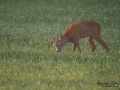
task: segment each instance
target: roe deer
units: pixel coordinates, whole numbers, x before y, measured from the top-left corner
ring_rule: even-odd
[[[65,44],[69,42],[73,44],[73,53],[75,50],[77,46],[78,49],[80,53],[81,51],[81,49],[78,42],[79,40],[79,39],[83,38],[87,38],[86,39],[90,45],[91,47],[91,51],[93,52],[96,48],[95,44],[93,43],[92,38],[99,42],[106,50],[108,53],[108,49],[107,46],[103,40],[101,39],[100,32],[101,31],[100,24],[94,21],[88,20],[81,20],[81,21],[73,23],[67,26],[67,27],[63,33],[62,33],[60,38],[58,38],[58,34],[56,39],[52,37],[53,41],[54,41],[54,45],[56,49],[57,52],[61,51],[61,49]]]

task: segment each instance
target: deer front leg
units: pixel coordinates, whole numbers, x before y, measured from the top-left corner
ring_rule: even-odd
[[[80,53],[81,51],[81,49],[78,43],[79,42],[73,44],[73,53],[75,50],[77,46],[78,49]]]
[[[72,52],[74,53],[75,49],[76,49],[76,45],[74,43],[73,46]]]

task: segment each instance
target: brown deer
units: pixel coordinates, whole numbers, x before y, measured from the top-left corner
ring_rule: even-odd
[[[88,20],[81,20],[81,21],[73,23],[67,26],[67,27],[63,33],[62,33],[60,38],[58,38],[58,34],[56,39],[52,37],[52,38],[54,42],[54,46],[55,46],[57,52],[61,51],[61,49],[67,42],[68,44],[68,42],[73,44],[73,53],[75,50],[77,46],[78,49],[80,53],[81,51],[81,49],[78,42],[79,40],[79,39],[83,38],[87,38],[86,39],[90,45],[91,47],[91,51],[93,52],[96,48],[95,44],[93,43],[92,38],[99,42],[106,50],[108,53],[108,49],[107,46],[103,40],[101,39],[100,32],[101,31],[100,24],[94,21]]]

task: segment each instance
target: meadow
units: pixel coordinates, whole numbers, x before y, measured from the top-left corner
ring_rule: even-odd
[[[120,0],[68,0],[70,1],[64,0],[0,0],[0,90],[119,90],[120,88],[120,20],[119,22],[120,16]],[[79,53],[77,49],[74,54],[72,52],[72,47],[69,43],[65,45],[60,53],[56,53],[51,36],[52,34],[55,38],[57,33],[59,36],[65,29],[68,24],[81,20],[89,20],[87,19],[96,21],[101,24],[101,29],[102,27],[101,34],[102,38],[107,44],[109,49],[109,53],[105,52],[104,48],[100,44],[94,40],[97,49],[93,52],[90,51],[90,47],[85,39],[80,39],[79,43],[82,49],[82,53]]]

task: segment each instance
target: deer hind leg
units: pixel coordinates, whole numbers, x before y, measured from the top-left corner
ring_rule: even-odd
[[[107,46],[105,42],[102,40],[100,36],[95,36],[94,39],[98,41],[106,50],[107,53],[109,51]]]
[[[92,40],[92,37],[87,38],[89,37],[86,38],[86,39],[90,45],[91,47],[91,52],[93,52],[96,48],[96,47]]]
[[[78,43],[77,46],[77,47],[80,53],[81,53],[81,49]]]

